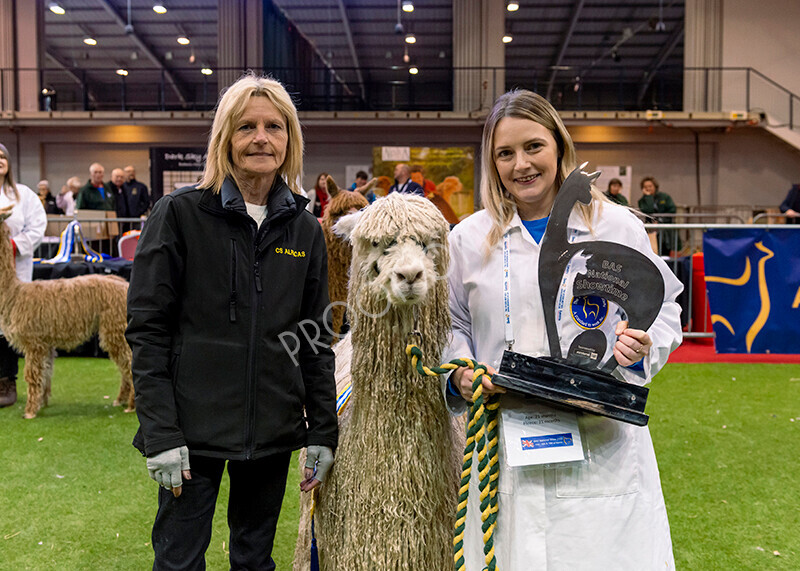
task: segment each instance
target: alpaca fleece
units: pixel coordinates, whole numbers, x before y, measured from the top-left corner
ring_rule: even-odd
[[[328,289],[331,303],[340,302],[332,306],[332,330],[335,336],[341,333],[345,308],[343,304],[347,301],[348,278],[352,257],[352,248],[349,242],[333,233],[333,225],[344,215],[350,213],[351,209],[359,210],[369,204],[366,198],[358,192],[337,189],[338,192],[332,193],[332,185],[328,184],[329,193],[333,196],[323,217],[321,223],[324,234],[328,256]]]
[[[0,327],[12,346],[25,355],[24,378],[27,384],[27,401],[24,414],[25,418],[34,418],[42,406],[47,404],[51,391],[50,387],[53,370],[54,349],[72,350],[98,333],[100,345],[116,365],[121,374],[120,391],[113,404],[127,403],[127,412],[134,409],[134,400],[131,370],[131,351],[123,335],[127,324],[126,307],[128,283],[117,276],[89,275],[66,279],[46,280],[23,283],[18,280],[14,268],[14,257],[6,223],[0,223],[0,318]]]
[[[340,440],[333,469],[319,493],[316,520],[321,569],[328,571],[409,571],[451,568],[452,564],[452,532],[455,518],[459,465],[459,458],[438,378],[424,377],[413,370],[404,349],[414,325],[415,305],[419,315],[420,346],[427,361],[437,363],[450,330],[446,274],[449,261],[446,221],[429,200],[412,196],[390,195],[367,208],[356,225],[351,238],[353,248],[348,305],[352,329],[352,394],[347,417],[340,420]],[[394,269],[392,247],[412,252],[415,243],[425,268],[419,278],[429,284],[426,296],[400,303],[389,284]]]

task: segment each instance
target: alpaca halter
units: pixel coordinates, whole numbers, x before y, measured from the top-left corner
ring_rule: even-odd
[[[466,570],[464,555],[464,537],[472,462],[477,443],[478,459],[480,500],[486,571],[496,571],[497,567],[494,552],[494,534],[498,511],[498,501],[497,497],[499,474],[498,451],[498,420],[499,397],[493,394],[484,399],[482,383],[483,378],[492,379],[485,365],[469,359],[455,359],[438,367],[428,368],[422,364],[422,350],[410,340],[406,347],[406,354],[411,358],[413,367],[422,375],[435,376],[450,372],[460,367],[467,367],[474,370],[473,379],[473,402],[469,410],[467,428],[467,437],[462,467],[457,516],[453,539],[455,567],[457,571]],[[407,335],[409,339],[416,337],[421,341],[421,333],[416,329],[418,313],[415,306],[414,330]]]

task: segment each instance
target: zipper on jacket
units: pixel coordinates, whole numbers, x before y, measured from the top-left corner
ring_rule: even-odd
[[[260,304],[261,283],[258,257],[259,253],[255,239],[258,235],[258,229],[256,228],[254,240],[252,247],[254,262],[253,268],[254,272],[253,289],[254,289],[251,319],[250,345],[250,361],[249,366],[250,370],[247,388],[246,403],[247,415],[245,429],[245,459],[250,460],[253,454],[253,442],[255,430],[256,400],[257,373],[256,369],[257,359],[257,326]]]
[[[262,291],[262,285],[261,281],[260,266],[257,258],[254,263],[254,273],[256,292],[261,293]],[[256,256],[258,255],[258,251],[256,251]]]
[[[231,238],[231,273],[230,296],[230,322],[236,322],[237,285],[237,261],[236,242],[235,238]]]

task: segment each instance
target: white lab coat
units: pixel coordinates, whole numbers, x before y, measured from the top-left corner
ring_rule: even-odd
[[[25,185],[17,183],[16,186],[19,197],[17,201],[6,195],[5,191],[0,191],[0,208],[13,204],[14,206],[11,216],[4,221],[10,232],[10,236],[16,245],[17,251],[15,263],[17,277],[24,282],[32,281],[33,263],[33,253],[42,241],[47,224],[46,212],[37,194],[31,189]]]
[[[674,568],[669,526],[649,429],[590,414],[578,414],[581,433],[587,444],[593,461],[552,468],[537,466],[510,468],[500,458],[499,513],[494,546],[500,571],[609,569],[637,571]],[[451,233],[450,307],[453,319],[453,334],[442,361],[468,356],[498,368],[504,347],[502,238],[485,262],[485,239],[491,226],[489,214],[484,210],[462,221]],[[654,344],[644,362],[644,373],[618,368],[615,374],[640,385],[649,381],[666,362],[669,354],[681,341],[680,309],[675,300],[683,287],[664,262],[652,252],[649,239],[640,221],[625,208],[603,202],[600,214],[595,207],[594,238],[575,210],[569,219],[570,241],[607,240],[621,243],[641,251],[654,261],[665,279],[665,300],[659,316],[648,332]],[[538,280],[539,246],[525,229],[516,213],[509,227],[511,311],[516,352],[537,356],[549,354]],[[480,571],[484,566],[475,460],[471,484],[464,552],[468,571]],[[463,413],[466,402],[445,392],[452,413]],[[501,407],[516,407],[521,403],[509,395],[502,396]]]

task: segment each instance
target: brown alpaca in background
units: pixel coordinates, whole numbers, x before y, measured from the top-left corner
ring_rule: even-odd
[[[126,413],[134,409],[134,396],[131,371],[131,351],[124,337],[127,322],[126,309],[128,283],[117,276],[89,275],[66,279],[44,280],[27,283],[20,282],[15,273],[13,252],[7,225],[3,222],[11,213],[11,208],[0,211],[0,329],[14,348],[23,353],[25,358],[24,377],[28,387],[24,417],[28,419],[35,417],[40,408],[48,402],[53,371],[54,349],[71,350],[90,339],[95,333],[99,334],[100,345],[109,355],[121,373],[120,391],[113,405],[127,403]]]
[[[463,185],[458,177],[454,176],[448,176],[437,186],[433,195],[429,198],[437,207],[442,213],[449,224],[457,224],[459,220],[451,205],[450,200],[451,194],[463,191]]]
[[[328,257],[328,284],[330,303],[339,302],[332,306],[332,331],[338,335],[341,331],[348,288],[349,272],[352,256],[352,245],[345,239],[333,233],[333,225],[343,216],[366,207],[369,203],[362,193],[340,189],[332,177],[327,176],[327,189],[331,199],[321,222],[325,238]],[[334,343],[339,339],[334,336]]]

